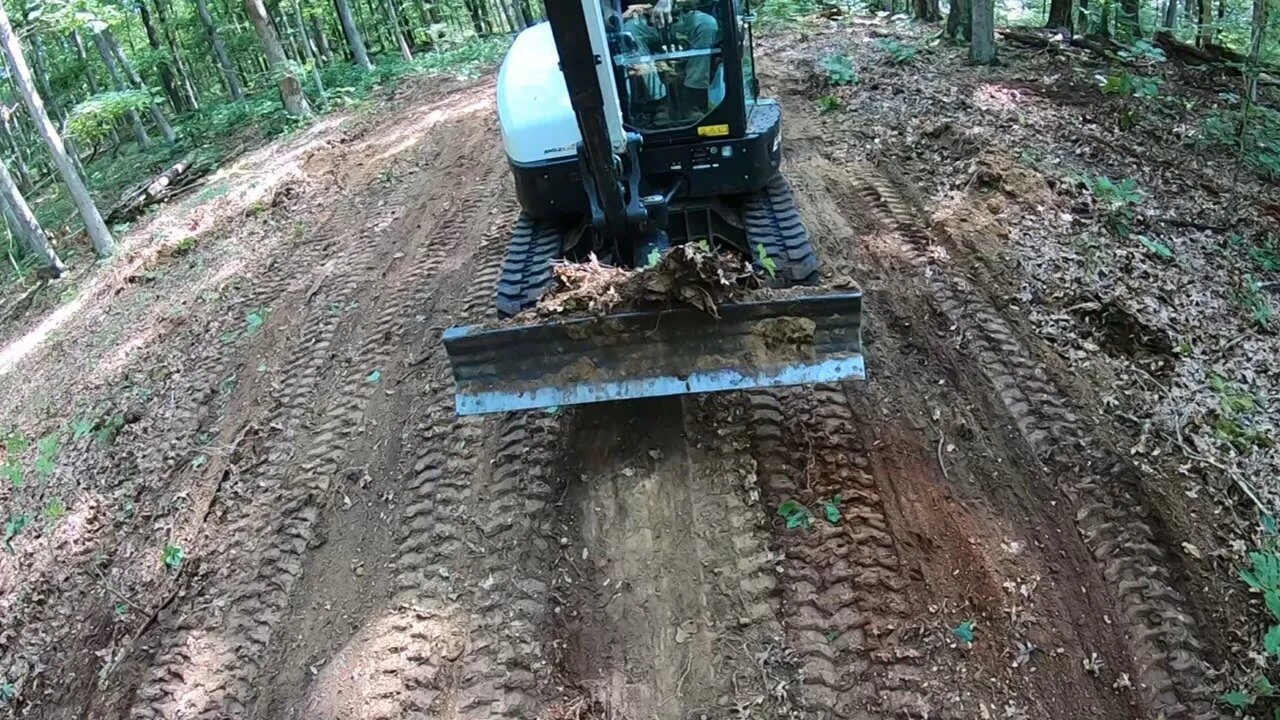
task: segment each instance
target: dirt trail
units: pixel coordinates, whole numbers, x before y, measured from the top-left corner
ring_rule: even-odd
[[[913,203],[911,187],[825,140],[837,132],[785,78],[774,77],[787,108],[787,171],[831,279],[852,278],[868,292],[870,383],[673,399],[476,419],[455,417],[441,329],[488,318],[503,245],[517,211],[496,131],[489,81],[409,101],[348,145],[317,156],[312,169],[347,187],[307,214],[305,232],[255,269],[227,314],[161,337],[187,368],[152,401],[170,404],[125,431],[152,435],[127,471],[184,498],[163,524],[168,541],[189,548],[181,572],[140,574],[132,587],[154,592],[154,617],[112,621],[104,590],[74,592],[38,574],[28,579],[85,602],[77,622],[97,629],[55,651],[44,645],[23,650],[46,661],[40,672],[7,649],[5,669],[28,668],[23,702],[46,717],[157,718],[851,718],[1078,718],[1194,720],[1216,717],[1196,609],[1186,601],[1181,570],[1161,551],[1164,530],[1144,509],[1143,487],[1100,413],[1064,388],[1063,373],[1010,309],[968,278],[964,262],[939,262],[948,243]],[[110,509],[87,507],[87,543],[62,561],[87,565],[96,543],[153,543],[152,531],[127,524],[95,531]],[[260,332],[234,345],[214,341],[246,308],[272,309]],[[808,527],[788,528],[775,511],[790,500],[809,507]],[[33,633],[54,625],[56,616],[34,611],[23,618]],[[61,683],[79,689],[42,698],[25,691]]]

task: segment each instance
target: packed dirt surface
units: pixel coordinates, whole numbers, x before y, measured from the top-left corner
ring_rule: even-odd
[[[424,82],[388,99],[375,115],[330,119],[222,171],[209,192],[155,214],[133,232],[128,255],[87,280],[61,308],[11,324],[0,353],[1,426],[34,441],[5,451],[34,469],[1,490],[11,516],[0,561],[0,672],[6,718],[537,718],[542,719],[847,718],[1203,720],[1223,716],[1215,702],[1235,653],[1256,643],[1228,545],[1249,508],[1217,489],[1181,456],[1134,452],[1147,435],[1119,417],[1096,373],[1061,352],[1062,337],[1041,333],[1034,318],[1054,306],[1015,298],[1029,268],[1009,234],[1058,204],[1054,178],[1012,160],[992,136],[956,136],[967,160],[996,158],[1006,170],[945,197],[911,178],[953,171],[931,158],[886,161],[903,147],[850,130],[900,121],[818,113],[811,65],[830,42],[870,44],[875,28],[829,28],[805,38],[787,34],[766,47],[762,83],[786,108],[786,168],[831,283],[866,290],[868,383],[667,399],[480,418],[455,417],[452,378],[439,339],[446,326],[492,319],[492,292],[517,205],[498,137],[491,82]],[[949,81],[968,92],[983,84],[965,69]],[[903,70],[867,64],[862,82]],[[867,113],[892,87],[867,88]],[[960,68],[959,49],[932,61]]]

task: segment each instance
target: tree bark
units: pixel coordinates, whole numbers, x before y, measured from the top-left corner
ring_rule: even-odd
[[[4,115],[0,119],[0,138],[13,154],[14,168],[17,174],[15,179],[21,192],[29,194],[32,190],[31,173],[27,166],[25,157],[17,140],[10,129],[10,113],[8,108],[0,107],[0,114]]]
[[[125,91],[127,87],[122,78],[115,58],[107,42],[101,33],[93,33],[92,38],[96,48],[107,69],[113,88],[117,91]],[[140,147],[149,147],[151,142],[137,112],[131,109],[126,112],[126,118]]]
[[[1140,0],[1121,0],[1118,26],[1123,31],[1122,35],[1127,39],[1131,40],[1143,37],[1140,14],[1141,10]]]
[[[1241,101],[1241,115],[1239,131],[1239,140],[1242,151],[1247,141],[1250,117],[1250,113],[1258,99],[1258,79],[1259,59],[1268,22],[1267,0],[1253,0],[1252,15],[1252,25],[1250,43],[1242,74],[1244,80]]]
[[[1215,33],[1213,14],[1213,7],[1212,0],[1199,0],[1199,15],[1196,42],[1198,46],[1203,48],[1213,44]]]
[[[307,59],[311,67],[312,78],[318,94],[321,99],[322,104],[327,104],[326,91],[318,67],[318,61],[307,38],[305,30],[305,23],[301,9],[301,0],[293,0],[294,15],[297,27]]]
[[[87,233],[96,252],[101,256],[110,256],[114,251],[114,241],[68,153],[62,139],[45,109],[43,101],[36,90],[18,38],[14,33],[7,13],[0,3],[0,44],[7,59],[10,71],[15,80],[30,116],[47,148],[58,171],[67,186],[72,199],[85,224]]]
[[[295,71],[289,64],[280,41],[262,0],[245,0],[245,8],[262,45],[270,69],[277,76],[279,89],[286,113],[293,117],[306,117],[311,115],[311,109]]]
[[[969,40],[971,35],[971,27],[970,0],[951,0],[945,31],[945,35],[954,40]]]
[[[935,22],[941,19],[940,10],[938,6],[937,0],[911,0],[912,14],[918,19],[925,22]],[[523,14],[524,2],[518,2]]]
[[[362,37],[353,17],[351,7],[348,0],[333,0],[353,59],[359,68],[367,72],[373,69]]]
[[[31,254],[39,259],[53,278],[61,277],[66,269],[59,257],[50,245],[44,232],[10,173],[6,162],[0,161],[0,195],[6,220],[16,236],[21,240]]]
[[[1168,0],[1164,9],[1162,27],[1169,29],[1176,29],[1178,17],[1178,0]]]
[[[120,47],[109,28],[103,30],[101,34],[108,47],[112,51],[134,89],[147,90],[147,87]],[[176,134],[158,104],[153,101],[149,105],[149,113],[153,122],[162,134],[166,142],[171,144],[176,141]]]
[[[413,58],[412,52],[406,40],[402,31],[400,18],[392,0],[383,0],[384,8],[390,23],[391,34],[395,37],[402,59],[406,62],[412,62]]]
[[[1046,26],[1051,29],[1063,28],[1069,31],[1074,31],[1074,9],[1072,0],[1051,0],[1048,19]]]
[[[180,112],[187,109],[185,101],[178,88],[169,59],[166,58],[160,62],[160,69],[161,83],[166,96],[175,112]],[[162,54],[163,43],[156,29],[149,9],[145,0],[141,0],[137,5],[139,10],[143,26],[148,39],[148,43],[152,50]]]
[[[47,99],[47,106],[53,117],[61,123],[64,115],[49,84],[48,73],[44,57],[43,43],[39,35],[32,35],[32,49],[33,67],[35,74],[35,79],[38,84],[39,91]]]
[[[994,64],[996,60],[994,6],[994,0],[970,0],[971,10],[971,23],[972,35],[969,48],[969,57],[972,62],[985,65]]]
[[[321,19],[318,15],[311,16],[311,27],[318,53],[325,63],[332,61],[332,52]]]
[[[230,60],[226,47],[219,34],[208,5],[208,0],[196,0],[196,6],[198,18],[214,56],[224,82],[233,101],[239,102],[245,99],[239,76],[235,67]]]
[[[73,30],[71,34],[72,43],[76,53],[77,59],[81,65],[91,94],[97,95],[100,91],[96,74],[88,64],[87,56],[82,39],[78,31]]]
[[[155,5],[160,26],[172,56],[177,78],[187,102],[188,109],[195,110],[200,108],[199,93],[191,78],[191,74],[183,55],[180,44],[175,33],[171,16],[171,9],[167,0],[155,0]]]

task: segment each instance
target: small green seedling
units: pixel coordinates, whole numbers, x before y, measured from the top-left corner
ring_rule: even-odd
[[[762,268],[767,272],[771,279],[776,279],[777,275],[777,264],[769,254],[762,242],[757,245],[757,258]]]
[[[780,505],[777,511],[777,515],[785,520],[787,529],[808,528],[812,527],[812,516],[808,508],[804,505],[794,500],[787,500]]]
[[[185,551],[182,547],[177,545],[167,544],[164,549],[162,555],[162,562],[164,566],[175,570],[180,568],[185,558]]]
[[[839,97],[832,95],[823,95],[818,100],[819,111],[824,114],[835,112],[844,108],[844,102]]]
[[[659,263],[662,257],[662,253],[660,249],[655,247],[651,250],[646,259],[646,267],[654,267]]]
[[[374,369],[366,378],[366,382],[371,384],[375,384],[379,382],[382,378],[382,374],[380,370]]]
[[[10,518],[5,525],[2,543],[8,552],[14,553],[14,549],[12,545],[12,541],[22,530],[29,522],[31,518],[27,515],[19,515]]]
[[[851,60],[843,53],[825,56],[821,62],[821,67],[825,71],[829,84],[837,86],[855,84],[858,78]]]
[[[976,622],[970,619],[962,622],[955,627],[950,629],[952,635],[963,642],[971,644],[975,641],[976,635]]]
[[[823,502],[823,512],[828,522],[834,525],[839,523],[842,517],[840,509],[841,498],[838,494]]]
[[[51,524],[55,524],[66,515],[67,509],[60,497],[55,496],[48,501],[42,510],[42,516]]]

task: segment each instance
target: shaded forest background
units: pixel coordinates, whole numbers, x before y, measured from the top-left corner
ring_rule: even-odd
[[[62,274],[69,264],[112,255],[115,237],[149,203],[181,190],[228,158],[277,135],[297,130],[324,112],[369,102],[407,75],[434,72],[476,72],[497,62],[514,34],[542,18],[540,0],[40,0],[34,3],[8,2],[0,98],[0,154],[3,158],[4,261],[0,287],[21,288]],[[1277,0],[952,0],[880,0],[837,6],[806,0],[770,0],[755,7],[763,24],[821,12],[897,14],[938,25],[938,40],[970,44],[970,58],[977,63],[999,62],[997,47],[1002,41],[1047,48],[1066,44],[1135,65],[1163,62],[1171,53],[1191,62],[1218,63],[1241,78],[1233,112],[1217,114],[1196,132],[1198,141],[1217,143],[1240,156],[1242,164],[1272,177],[1280,176],[1280,116],[1258,93],[1278,83],[1275,68],[1280,59]],[[1159,77],[1123,71],[1100,79],[1102,93],[1144,97],[1159,94]]]

